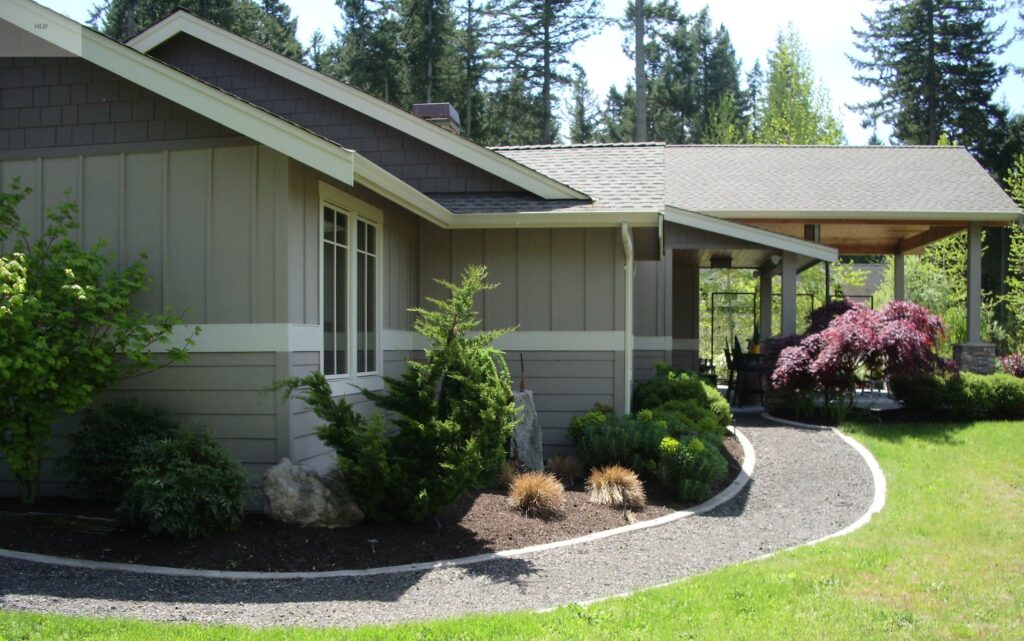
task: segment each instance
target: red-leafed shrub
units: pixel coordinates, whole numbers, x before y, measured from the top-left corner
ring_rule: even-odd
[[[807,334],[813,334],[821,332],[829,326],[833,320],[849,311],[858,305],[858,304],[847,298],[832,300],[808,313],[807,318],[808,323]]]
[[[848,309],[831,320],[825,328],[802,338],[798,344],[781,350],[771,377],[772,388],[789,393],[798,413],[807,410],[816,395],[823,396],[828,413],[840,421],[852,406],[853,392],[865,377],[877,378],[936,372],[949,369],[935,351],[944,331],[941,321],[924,307],[905,301],[893,301],[877,312],[846,300]],[[834,310],[840,308],[837,302],[830,304]]]
[[[1000,358],[1000,368],[1006,373],[1020,378],[1024,378],[1024,354],[1011,354]]]

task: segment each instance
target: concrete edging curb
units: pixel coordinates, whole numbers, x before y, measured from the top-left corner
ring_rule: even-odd
[[[50,565],[102,571],[115,571],[178,577],[242,580],[271,580],[358,577],[428,571],[442,568],[462,566],[520,556],[577,545],[627,533],[666,525],[684,518],[708,512],[733,499],[751,481],[756,461],[756,454],[748,438],[733,426],[728,429],[735,435],[743,450],[744,460],[740,471],[732,483],[712,498],[688,510],[678,511],[650,520],[593,533],[581,537],[521,548],[433,562],[424,562],[356,570],[341,570],[310,572],[263,572],[207,570],[131,564],[78,559],[0,549],[0,557]]]

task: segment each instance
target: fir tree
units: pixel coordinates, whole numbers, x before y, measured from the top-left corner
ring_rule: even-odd
[[[401,35],[404,60],[408,75],[408,85],[411,102],[450,101],[455,93],[452,81],[455,70],[454,45],[455,31],[450,0],[401,0],[402,28]]]
[[[1006,73],[1006,67],[995,64],[995,59],[1006,47],[999,40],[1002,28],[990,24],[996,13],[995,5],[985,0],[896,0],[866,17],[866,28],[852,30],[857,39],[856,47],[865,57],[849,57],[859,74],[854,78],[860,83],[878,90],[881,97],[852,107],[872,121],[879,119],[893,127],[893,139],[906,144],[936,144],[942,132],[975,150],[990,127],[992,95]]]
[[[482,122],[486,100],[485,78],[491,66],[493,51],[490,41],[489,24],[481,2],[477,0],[462,0],[461,4],[456,3],[454,7],[456,26],[454,46],[458,70],[458,93],[453,99],[461,117],[463,136],[476,140],[478,129],[485,128]]]
[[[401,51],[401,18],[396,0],[336,0],[336,4],[342,10],[344,23],[333,57],[337,60],[327,72],[384,100],[404,107],[408,107],[407,75]]]
[[[538,94],[541,120],[540,137],[533,142],[552,143],[558,138],[555,112],[557,89],[568,83],[568,78],[561,72],[567,63],[567,56],[574,46],[599,30],[604,23],[600,15],[600,0],[500,0],[491,10],[497,21],[497,32],[500,42],[500,52],[511,76],[518,78],[527,89]]]
[[[628,83],[624,92],[620,92],[614,85],[610,88],[605,100],[600,119],[600,123],[597,137],[600,142],[608,142],[613,143],[628,142],[634,139],[634,126],[635,92],[632,84]]]
[[[595,142],[597,135],[599,115],[596,97],[590,89],[585,71],[578,65],[573,65],[574,75],[572,82],[572,99],[570,123],[570,142],[577,144]]]

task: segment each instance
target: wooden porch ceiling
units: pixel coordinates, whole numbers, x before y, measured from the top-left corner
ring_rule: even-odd
[[[842,255],[886,255],[900,253],[908,254],[919,253],[925,246],[967,228],[966,222],[878,221],[867,221],[801,220],[796,222],[781,220],[743,220],[745,224],[798,238],[805,239],[805,224],[820,224],[820,243],[837,249]]]

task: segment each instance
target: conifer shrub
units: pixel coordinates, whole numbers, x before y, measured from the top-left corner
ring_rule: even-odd
[[[660,444],[659,451],[658,477],[662,482],[680,501],[701,501],[710,497],[718,485],[724,481],[728,472],[728,465],[718,448],[696,437],[691,437],[682,441],[667,436]]]
[[[655,377],[649,381],[639,384],[634,391],[634,406],[636,410],[651,409],[676,401],[690,401],[711,411],[723,429],[733,421],[732,412],[727,400],[713,387],[705,382],[697,375],[691,372],[673,369],[663,362],[655,365]]]
[[[509,488],[508,504],[510,508],[531,517],[548,518],[555,518],[563,514],[565,503],[564,488],[559,480],[553,475],[549,473],[536,471],[530,471],[518,475]]]
[[[586,469],[599,466],[620,465],[636,471],[643,475],[652,475],[656,472],[660,442],[669,433],[666,421],[655,419],[651,410],[643,410],[634,415],[619,416],[593,410],[588,414],[578,418],[575,429],[571,429],[580,461]]]
[[[431,343],[422,362],[410,361],[401,378],[385,377],[384,392],[363,391],[365,396],[394,417],[395,435],[385,435],[384,420],[359,416],[344,398],[332,399],[329,384],[320,372],[283,381],[276,386],[304,401],[325,424],[317,430],[321,438],[338,453],[339,466],[358,505],[370,519],[420,521],[434,516],[468,490],[492,486],[507,456],[506,443],[517,421],[509,373],[502,352],[492,346],[493,340],[510,330],[468,333],[480,324],[472,305],[476,296],[497,286],[486,283],[487,269],[472,265],[465,270],[460,284],[437,280],[451,293],[447,300],[428,299],[435,309],[413,309],[417,316],[413,327]]]
[[[643,483],[634,471],[621,466],[614,465],[592,469],[586,483],[590,502],[619,508],[642,509],[646,504],[646,495]]]

